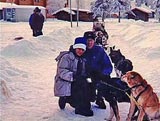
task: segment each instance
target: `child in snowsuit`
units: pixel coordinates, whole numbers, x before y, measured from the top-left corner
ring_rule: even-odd
[[[72,106],[75,107],[75,113],[78,114],[86,116],[93,116],[93,111],[89,108],[91,108],[90,100],[89,99],[88,88],[86,71],[85,66],[85,60],[83,57],[83,55],[86,49],[86,39],[83,37],[79,37],[75,39],[75,41],[74,45],[70,48],[69,52],[64,52],[59,55],[56,59],[58,60],[57,71],[57,73],[55,77],[54,92],[55,96],[58,96],[59,98],[59,107],[64,110],[66,103],[68,103]]]

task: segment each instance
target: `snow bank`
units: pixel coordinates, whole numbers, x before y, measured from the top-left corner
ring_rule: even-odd
[[[0,98],[0,102],[4,101],[9,98],[11,97],[12,93],[13,90],[11,90],[15,88],[16,87],[12,87],[11,84],[14,83],[16,77],[17,78],[21,77],[23,78],[27,78],[27,74],[23,71],[20,71],[19,69],[12,67],[12,65],[5,59],[1,57],[0,58],[0,66],[1,64],[0,69],[0,96],[1,94]]]
[[[19,41],[13,44],[14,45],[9,45],[2,49],[1,54],[4,56],[14,57],[18,57],[33,56],[38,56],[40,54],[41,50],[38,50],[32,42],[25,40],[21,40],[23,41]]]

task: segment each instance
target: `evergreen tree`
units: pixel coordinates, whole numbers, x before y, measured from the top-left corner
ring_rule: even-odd
[[[109,1],[111,0],[96,0],[91,6],[91,10],[94,14],[93,15],[94,18],[98,17],[102,17],[103,21],[105,16],[107,16],[105,15],[109,13],[110,5]]]
[[[120,15],[121,17],[120,13],[123,13],[130,10],[131,6],[130,8],[130,0],[96,0],[91,6],[91,11],[95,14],[93,15],[94,19],[96,17],[102,17],[102,20],[105,20],[103,19],[107,17],[105,16],[111,15],[113,13],[119,13],[119,23],[120,21]]]
[[[155,10],[156,17],[160,23],[160,0],[158,0],[156,4],[156,12]]]

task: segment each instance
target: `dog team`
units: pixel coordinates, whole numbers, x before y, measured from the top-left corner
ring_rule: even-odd
[[[58,104],[61,110],[65,109],[66,103],[70,104],[75,110],[75,114],[86,116],[93,116],[94,114],[91,108],[91,102],[95,102],[97,108],[106,109],[105,101],[109,102],[110,108],[110,114],[108,118],[105,119],[108,121],[112,121],[114,115],[116,117],[116,121],[120,121],[120,118],[118,106],[117,102],[129,102],[130,106],[129,113],[126,121],[131,121],[136,117],[136,121],[141,121],[145,118],[145,120],[153,120],[155,119],[160,120],[160,105],[159,100],[157,96],[153,91],[152,87],[147,82],[145,79],[143,79],[139,73],[132,71],[133,67],[132,63],[129,59],[125,59],[125,57],[121,54],[120,50],[115,50],[115,47],[110,47],[110,54],[108,55],[105,51],[105,44],[101,46],[95,41],[97,37],[95,35],[96,31],[88,31],[84,33],[83,37],[77,37],[73,45],[71,45],[68,51],[64,51],[59,54],[56,59],[57,63],[57,70],[55,78],[54,87],[54,95],[59,97]],[[117,78],[111,78],[110,75],[113,69],[112,64],[114,64],[114,68],[117,74]],[[107,37],[105,41],[109,38],[107,33]],[[102,27],[104,31],[105,30],[103,25]],[[97,28],[94,26],[94,30]],[[101,39],[97,39],[98,41]],[[102,40],[100,43],[102,44]],[[137,117],[135,115],[137,113]]]

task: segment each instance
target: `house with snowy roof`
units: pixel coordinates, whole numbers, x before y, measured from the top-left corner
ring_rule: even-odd
[[[79,21],[84,21],[88,22],[93,21],[93,14],[90,10],[84,9],[79,9],[77,12],[77,8],[71,8],[71,10],[72,20],[75,21],[77,20],[77,13],[79,16]],[[66,7],[67,8],[58,9],[60,10],[55,11],[52,15],[56,17],[57,19],[62,20],[70,21],[70,8]]]
[[[142,7],[136,7],[132,9],[130,10],[132,11],[127,12],[128,16],[128,19],[133,19],[138,20],[149,21],[149,17],[155,12],[153,10]]]

